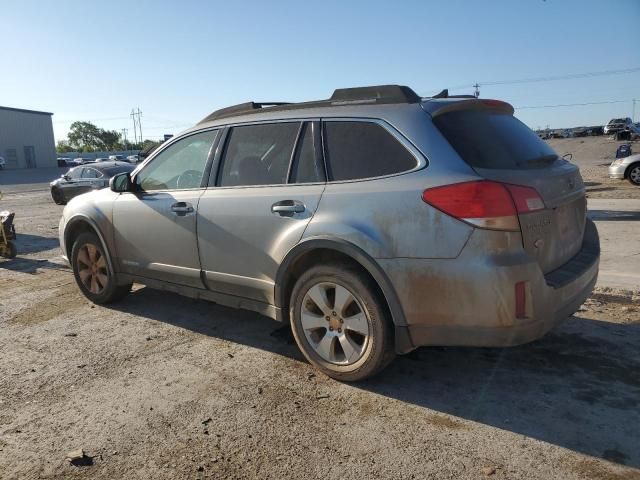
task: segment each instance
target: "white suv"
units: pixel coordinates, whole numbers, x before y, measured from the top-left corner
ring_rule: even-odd
[[[628,128],[635,131],[635,127],[631,118],[627,117],[625,118],[619,118],[611,119],[604,127],[604,134],[607,135],[613,134],[619,131],[626,130],[624,129]]]

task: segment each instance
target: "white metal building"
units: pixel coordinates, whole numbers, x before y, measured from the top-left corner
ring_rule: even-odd
[[[9,169],[24,168],[37,168],[56,167],[57,163],[52,122],[52,113],[14,108],[0,106],[0,155],[6,160],[5,168]]]

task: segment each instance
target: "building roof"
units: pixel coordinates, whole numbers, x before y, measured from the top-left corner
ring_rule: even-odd
[[[16,111],[17,112],[36,114],[49,115],[53,115],[53,113],[49,112],[40,111],[24,109],[10,107],[0,106],[0,110]]]

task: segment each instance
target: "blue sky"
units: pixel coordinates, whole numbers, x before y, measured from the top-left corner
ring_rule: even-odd
[[[446,88],[502,80],[512,80],[627,69],[640,67],[640,0],[398,1],[189,1],[152,1],[0,0],[0,105],[53,111],[56,140],[64,138],[72,120],[89,120],[108,129],[132,128],[129,116],[132,107],[141,107],[144,137],[155,138],[184,129],[217,108],[245,101],[298,101],[325,98],[337,87],[392,83],[407,84],[424,96]],[[640,70],[635,73],[546,82],[481,86],[481,96],[507,100],[516,107],[616,101],[620,103],[573,107],[520,109],[515,113],[532,128],[602,124],[614,116],[631,116],[632,98],[637,98],[636,121],[640,121]],[[472,93],[469,87],[451,93]]]

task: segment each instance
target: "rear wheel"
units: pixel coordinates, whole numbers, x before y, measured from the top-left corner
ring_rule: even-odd
[[[393,337],[391,323],[387,316],[385,307],[371,279],[358,270],[335,265],[313,267],[302,275],[293,289],[290,305],[290,316],[293,333],[299,347],[307,359],[324,373],[333,378],[346,381],[358,381],[375,375],[393,359]]]
[[[128,294],[131,288],[131,283],[123,285],[118,285],[116,275],[109,266],[106,254],[98,237],[93,233],[87,232],[78,236],[74,243],[72,250],[72,266],[75,279],[82,293],[91,301],[98,304],[104,304],[116,302]]]
[[[634,164],[629,167],[629,169],[627,175],[628,180],[633,184],[637,186],[640,186],[640,164]]]

